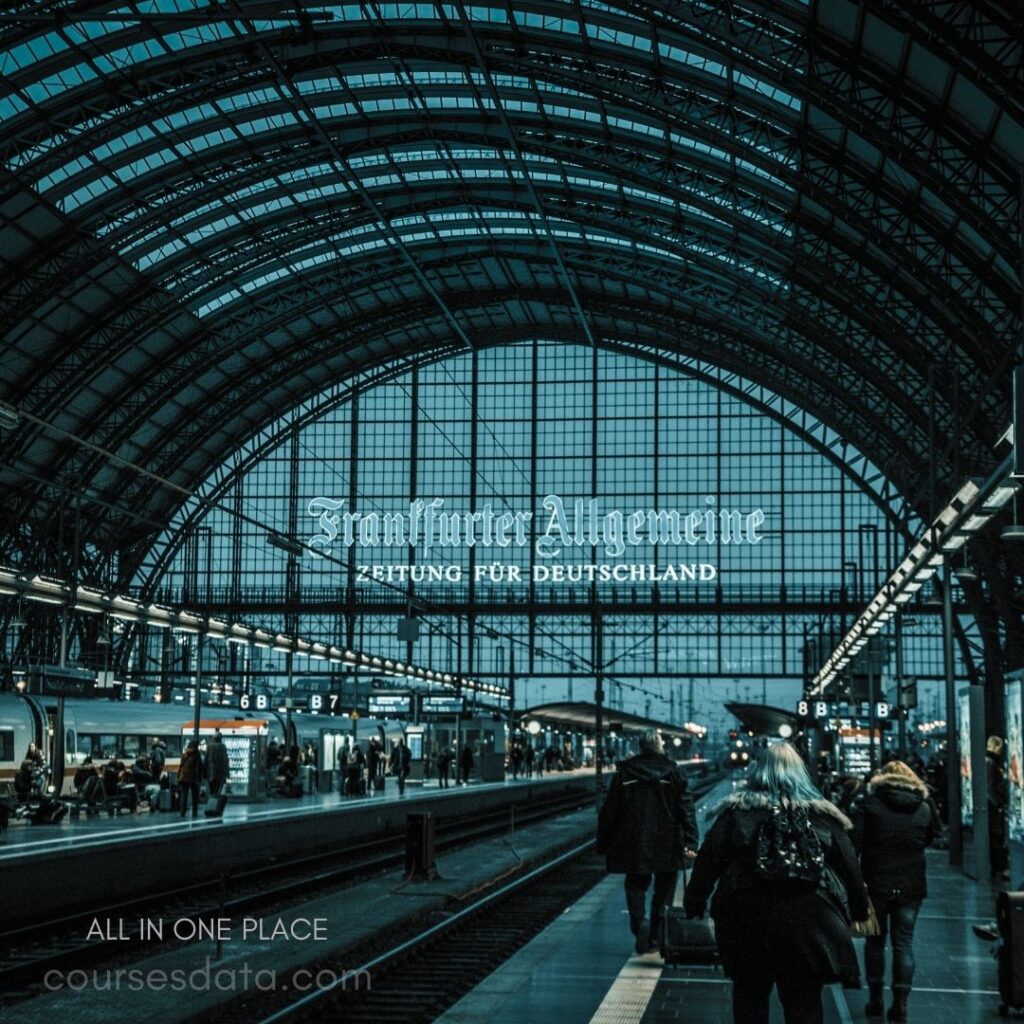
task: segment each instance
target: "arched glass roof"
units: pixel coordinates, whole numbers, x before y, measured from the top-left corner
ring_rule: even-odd
[[[5,544],[30,562],[52,543],[52,508],[72,481],[88,481],[85,511],[94,538],[128,573],[182,501],[175,489],[138,479],[108,456],[62,442],[62,430],[190,490],[287,408],[399,361],[538,337],[655,353],[745,376],[850,441],[921,512],[930,483],[986,470],[1009,417],[1008,373],[1019,330],[1019,158],[1024,146],[1020,12],[1008,3],[924,9],[919,4],[742,0],[734,4],[508,0],[497,2],[334,4],[241,3],[235,13],[201,0],[156,0],[127,5],[51,0],[9,5],[0,14],[0,153],[8,183],[0,208],[4,248],[0,308],[6,325],[0,397],[23,412],[0,477],[24,529]]]

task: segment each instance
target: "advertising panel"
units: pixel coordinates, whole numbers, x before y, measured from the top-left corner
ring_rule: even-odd
[[[1006,684],[1005,695],[1005,715],[1006,719],[1008,800],[1007,811],[1007,825],[1009,838],[1024,842],[1024,773],[1021,768],[1024,764],[1024,708],[1022,706],[1022,684],[1019,679]]]
[[[961,804],[961,819],[964,826],[969,827],[973,825],[974,815],[971,751],[971,714],[968,688],[959,692],[958,703],[958,721],[957,725],[960,772]]]

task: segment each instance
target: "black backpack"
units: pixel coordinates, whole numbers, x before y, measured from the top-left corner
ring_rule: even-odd
[[[820,839],[812,827],[806,810],[787,801],[772,806],[770,814],[758,825],[756,836],[756,850],[755,873],[761,879],[772,882],[803,883],[818,883],[824,872],[825,858]]]

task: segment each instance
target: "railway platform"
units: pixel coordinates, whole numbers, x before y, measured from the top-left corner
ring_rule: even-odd
[[[177,814],[141,813],[110,818],[67,819],[55,826],[12,825],[0,847],[0,866],[20,883],[4,894],[4,929],[102,906],[114,892],[124,901],[167,887],[169,870],[178,886],[208,881],[212,864],[236,872],[270,862],[314,856],[351,845],[392,838],[394,847],[402,847],[409,812],[433,812],[439,830],[486,815],[494,819],[540,803],[592,799],[595,773],[582,769],[526,779],[443,788],[409,786],[401,797],[393,783],[383,793],[354,799],[326,793],[317,797],[228,806],[223,819],[181,819]]]
[[[716,967],[665,967],[659,954],[635,955],[624,904],[621,875],[607,877],[473,990],[437,1018],[443,1024],[519,1024],[522,1020],[585,1024],[732,1024],[731,983]],[[917,970],[909,1007],[909,1021],[924,1024],[990,1024],[1000,1020],[995,961],[990,947],[973,935],[971,925],[993,919],[995,889],[973,881],[949,866],[946,852],[928,851],[929,895],[920,912],[915,939]],[[825,1024],[847,1024],[865,1020],[866,988],[848,991],[833,985],[824,993]],[[773,997],[771,1024],[783,1024],[782,1008]],[[857,942],[858,950],[863,969],[863,942]]]
[[[144,838],[189,830],[218,830],[239,825],[277,823],[305,817],[312,813],[353,813],[391,803],[413,804],[425,800],[431,802],[460,794],[505,791],[528,785],[555,785],[570,779],[594,776],[592,769],[578,769],[515,780],[509,779],[499,782],[472,781],[464,787],[453,782],[447,787],[440,787],[435,780],[409,782],[404,795],[399,794],[396,781],[389,776],[385,791],[357,797],[344,796],[334,790],[294,798],[274,797],[260,803],[228,802],[222,818],[207,818],[201,810],[198,817],[180,817],[178,812],[155,812],[145,807],[134,813],[125,812],[111,815],[104,811],[93,816],[66,816],[56,825],[32,825],[24,820],[12,820],[9,829],[0,835],[0,862],[28,854],[45,855],[84,845],[98,847],[136,843]]]

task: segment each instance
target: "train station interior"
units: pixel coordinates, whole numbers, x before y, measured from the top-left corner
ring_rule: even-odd
[[[0,8],[0,1019],[14,1024],[356,1021],[600,1024],[846,1024],[856,1021],[986,1024],[1024,1012],[1024,8],[1012,0],[13,0]]]

